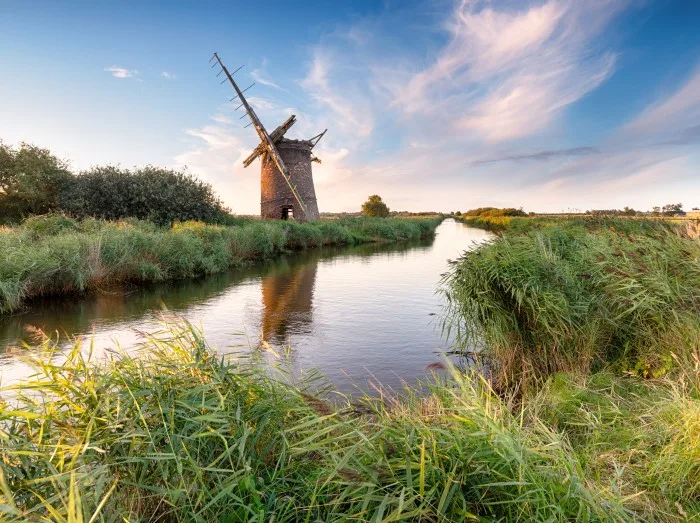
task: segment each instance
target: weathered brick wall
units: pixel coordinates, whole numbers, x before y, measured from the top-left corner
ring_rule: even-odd
[[[276,144],[280,155],[288,170],[293,184],[295,184],[300,195],[307,209],[308,215],[304,214],[290,188],[272,160],[266,155],[261,168],[261,214],[262,218],[278,219],[282,218],[283,208],[292,207],[295,219],[299,221],[313,221],[319,219],[319,214],[312,175],[311,160],[311,147],[308,142],[283,139]]]

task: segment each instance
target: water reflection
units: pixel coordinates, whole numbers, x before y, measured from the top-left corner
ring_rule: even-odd
[[[300,263],[296,261],[289,261],[263,277],[262,282],[262,340],[269,343],[282,344],[286,343],[288,327],[297,333],[311,332],[313,291],[317,270],[317,261],[313,260],[309,263]]]
[[[317,366],[339,388],[347,390],[373,376],[384,384],[396,386],[403,380],[411,381],[425,375],[425,366],[436,361],[436,354],[447,347],[434,328],[434,315],[440,312],[441,302],[435,291],[440,275],[447,268],[447,258],[454,258],[474,241],[483,241],[489,234],[449,221],[441,225],[436,239],[393,245],[317,249],[287,256],[260,266],[234,270],[200,279],[131,288],[119,293],[104,292],[82,299],[41,300],[32,303],[24,313],[0,318],[0,378],[5,382],[19,377],[27,371],[12,360],[17,350],[1,353],[29,338],[27,326],[37,327],[48,333],[58,332],[62,337],[90,335],[98,348],[114,347],[116,339],[123,348],[139,342],[137,331],[153,332],[158,329],[163,306],[202,327],[208,340],[218,349],[224,351],[234,346],[258,347],[263,340],[276,349],[292,347],[292,364],[298,372]]]

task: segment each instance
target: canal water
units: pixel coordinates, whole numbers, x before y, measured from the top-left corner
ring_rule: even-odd
[[[378,386],[400,389],[404,383],[413,384],[429,372],[426,367],[441,360],[450,345],[441,335],[438,321],[444,299],[436,291],[450,260],[490,237],[489,233],[447,219],[439,226],[435,239],[392,245],[315,249],[287,256],[258,267],[234,270],[200,279],[139,287],[122,292],[105,292],[87,297],[33,302],[26,312],[0,318],[0,383],[7,384],[27,375],[28,369],[17,358],[25,350],[20,345],[36,327],[48,334],[57,333],[63,341],[80,336],[92,341],[97,351],[118,346],[126,349],[138,345],[143,339],[141,333],[161,331],[163,308],[185,318],[201,329],[212,347],[223,353],[271,347],[296,374],[316,369],[339,390],[346,392]]]

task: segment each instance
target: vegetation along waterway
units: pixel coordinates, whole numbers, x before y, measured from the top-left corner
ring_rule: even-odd
[[[159,331],[163,307],[202,328],[208,341],[222,353],[264,346],[286,355],[297,372],[316,368],[339,389],[348,391],[358,386],[366,389],[370,380],[387,387],[400,387],[403,380],[412,383],[427,374],[426,366],[440,361],[440,355],[449,345],[440,335],[438,320],[443,300],[436,292],[441,275],[448,269],[448,260],[457,258],[463,251],[489,238],[490,233],[448,220],[440,224],[434,237],[389,244],[367,244],[344,247],[323,247],[304,250],[253,266],[232,269],[200,278],[98,291],[78,298],[49,296],[32,302],[20,312],[0,317],[0,375],[5,382],[21,377],[28,370],[15,358],[24,351],[16,348],[24,341],[28,341],[37,327],[47,334],[58,333],[64,339],[79,336],[91,339],[97,350],[116,346],[129,347],[140,343],[141,333]]]

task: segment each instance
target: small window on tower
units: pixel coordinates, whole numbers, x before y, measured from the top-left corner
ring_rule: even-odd
[[[283,207],[282,210],[282,219],[285,220],[292,219],[294,218],[293,211],[293,207],[289,206],[287,207]]]

